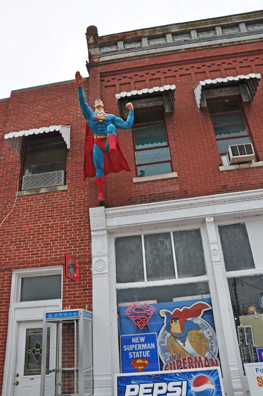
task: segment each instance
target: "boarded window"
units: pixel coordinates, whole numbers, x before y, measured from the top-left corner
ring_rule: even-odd
[[[173,233],[177,266],[178,272],[178,277],[180,278],[204,275],[206,273],[205,266],[203,250],[202,242],[201,237],[200,230],[195,230],[179,231]]]
[[[230,224],[232,225],[219,226],[219,231],[221,242],[224,258],[226,271],[232,271],[255,268],[255,266],[249,241],[247,232],[245,224]]]
[[[146,262],[147,276],[147,280],[155,280],[168,279],[175,278],[174,261],[173,262],[172,247],[171,242],[170,233],[163,233],[161,234],[154,234],[145,236],[145,244]]]
[[[115,243],[116,253],[116,266],[117,282],[120,283],[142,281],[144,280],[143,265],[142,247],[141,236],[132,236],[130,237],[125,237],[117,238]]]
[[[206,271],[201,234],[200,229],[192,230],[144,235],[117,238],[115,246],[116,248],[116,273],[117,283],[123,283],[160,280],[192,277],[205,275]]]

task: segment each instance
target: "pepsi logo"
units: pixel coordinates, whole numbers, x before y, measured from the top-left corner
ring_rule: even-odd
[[[192,394],[195,396],[213,396],[215,391],[215,387],[214,384],[210,378],[204,375],[200,375],[196,377],[195,377],[191,385]]]

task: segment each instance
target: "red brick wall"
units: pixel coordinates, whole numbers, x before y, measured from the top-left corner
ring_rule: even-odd
[[[1,275],[1,299],[2,303],[0,331],[0,389],[2,381],[5,354],[11,282],[11,269],[63,265],[65,252],[72,255],[80,265],[80,282],[74,282],[63,276],[63,307],[68,306],[72,308],[85,308],[92,309],[91,262],[91,252],[88,213],[88,208],[94,204],[89,201],[91,196],[94,202],[97,193],[90,194],[90,190],[95,190],[95,181],[83,183],[83,173],[82,169],[85,132],[85,124],[79,109],[76,83],[68,83],[13,93],[8,103],[8,108],[0,101],[0,147],[1,151],[0,184],[0,224],[12,209],[15,201],[14,209],[0,228],[0,241],[2,258]],[[4,134],[11,132],[61,124],[70,124],[72,133],[71,140],[71,147],[68,153],[67,170],[67,179],[68,191],[26,196],[15,198],[19,181],[20,169],[20,159],[13,151],[4,140]],[[5,126],[2,120],[6,120]]]
[[[150,58],[127,61],[101,67],[101,87],[102,97],[107,111],[118,114],[118,110],[115,94],[120,92],[171,84],[176,84],[175,96],[176,100],[174,113],[166,116],[166,122],[172,160],[173,171],[178,173],[178,179],[164,180],[133,184],[132,179],[136,174],[132,144],[132,131],[119,131],[120,142],[130,165],[132,172],[108,176],[106,180],[106,206],[110,207],[192,197],[263,188],[263,168],[257,168],[220,172],[219,167],[221,161],[218,151],[212,123],[207,109],[199,110],[196,104],[193,89],[200,80],[254,73],[263,73],[263,52],[260,42],[248,45],[243,44],[230,47],[218,48],[158,56]],[[263,104],[263,87],[261,81],[252,104],[244,103],[244,110],[251,132],[259,160],[263,160],[263,142],[261,109]],[[117,183],[120,183],[121,194],[115,194]],[[92,70],[89,77],[92,78]]]

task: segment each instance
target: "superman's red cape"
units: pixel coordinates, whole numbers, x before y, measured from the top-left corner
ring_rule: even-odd
[[[92,177],[96,175],[96,171],[93,160],[93,154],[94,138],[93,133],[86,122],[86,132],[84,152],[84,158],[83,177],[84,181],[87,177]],[[122,170],[131,171],[127,161],[122,151],[119,142],[118,138],[117,147],[117,158],[115,161],[111,161],[108,150],[104,152],[104,174],[106,175],[110,173],[116,173]]]

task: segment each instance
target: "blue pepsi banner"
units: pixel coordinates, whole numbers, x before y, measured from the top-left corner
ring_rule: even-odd
[[[161,395],[172,396],[221,396],[225,395],[222,383],[221,374],[218,367],[213,369],[203,369],[160,372],[140,374],[125,374],[116,375],[115,388],[115,396],[157,396]]]
[[[138,336],[138,334],[125,336],[121,336],[121,361],[122,373],[132,373],[141,372],[144,370],[148,372],[151,371],[159,371],[159,362],[157,342],[157,337],[156,333],[146,333]]]

